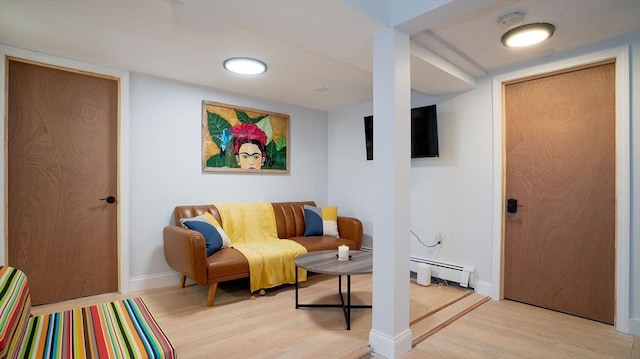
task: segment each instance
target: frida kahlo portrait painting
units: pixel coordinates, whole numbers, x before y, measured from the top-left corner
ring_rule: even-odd
[[[288,149],[289,133],[289,116],[287,115],[240,107],[208,101],[203,101],[202,146],[202,155],[203,171],[224,171],[258,173],[289,173]]]

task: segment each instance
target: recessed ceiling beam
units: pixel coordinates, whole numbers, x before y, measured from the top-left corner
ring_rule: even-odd
[[[474,87],[476,86],[476,82],[473,76],[434,53],[414,42],[410,42],[410,51],[412,56],[419,59],[464,82]]]

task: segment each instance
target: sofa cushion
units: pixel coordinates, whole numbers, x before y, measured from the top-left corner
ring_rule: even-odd
[[[0,266],[0,353],[0,358],[14,357],[13,350],[15,349],[15,345],[24,334],[27,328],[28,319],[30,315],[31,301],[27,279],[26,275],[21,271],[15,268],[7,266]]]
[[[293,237],[288,239],[296,242],[306,248],[308,252],[318,251],[323,250],[335,250],[337,255],[337,248],[341,245],[347,245],[350,249],[354,249],[358,248],[356,241],[350,239],[322,236],[312,236],[310,237]]]
[[[213,225],[204,221],[198,220],[185,220],[182,224],[189,229],[194,230],[198,232],[202,235],[205,240],[206,246],[206,253],[208,257],[221,249],[223,244],[222,238],[220,234]]]
[[[207,258],[207,277],[210,282],[219,282],[234,279],[248,277],[250,272],[249,268],[249,264],[245,256],[234,248],[225,248],[227,249],[222,249]]]
[[[323,207],[317,207],[305,205],[304,207],[305,221],[305,230],[304,235],[305,237],[312,236],[322,236],[339,237],[337,222],[337,206]]]
[[[149,311],[142,298],[136,297],[118,301],[103,303],[91,306],[29,318],[27,333],[17,349],[15,357],[24,358],[161,358],[170,359],[175,358],[174,348]]]

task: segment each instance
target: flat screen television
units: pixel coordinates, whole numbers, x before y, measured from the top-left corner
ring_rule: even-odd
[[[411,158],[439,157],[439,150],[437,124],[437,119],[436,104],[428,106],[413,108],[411,111]],[[367,160],[373,160],[373,116],[364,116],[364,122]]]

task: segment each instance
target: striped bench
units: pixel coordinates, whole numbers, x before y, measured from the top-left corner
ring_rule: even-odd
[[[150,313],[142,299],[138,297],[34,317],[30,315],[31,302],[26,274],[17,269],[6,266],[0,266],[0,359],[11,358],[175,358],[174,349]]]

